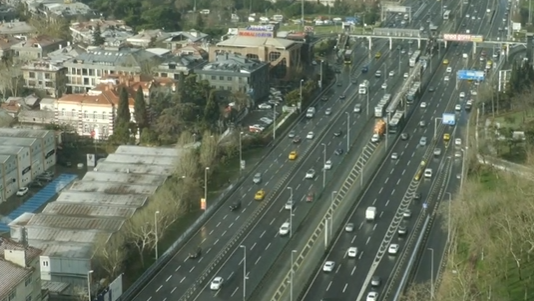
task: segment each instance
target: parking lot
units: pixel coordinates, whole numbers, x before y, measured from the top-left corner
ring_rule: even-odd
[[[243,121],[243,126],[251,133],[259,133],[263,131],[267,128],[272,125],[276,117],[280,116],[284,102],[284,97],[281,91],[272,87],[268,98],[263,102],[257,104],[253,111],[246,116]]]

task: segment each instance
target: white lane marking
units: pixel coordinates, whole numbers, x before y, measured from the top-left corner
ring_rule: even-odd
[[[156,290],[155,292],[158,293],[156,292],[160,292],[159,291],[162,287],[164,285],[160,285]]]
[[[174,275],[170,275],[166,280],[167,283],[173,276]]]

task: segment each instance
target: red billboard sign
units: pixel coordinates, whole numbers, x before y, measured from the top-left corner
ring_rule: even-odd
[[[274,32],[266,32],[254,31],[250,31],[246,30],[248,31],[239,31],[238,35],[241,36],[250,37],[269,38],[273,38],[274,36]]]
[[[446,41],[468,42],[483,42],[483,36],[479,35],[458,34],[457,34],[444,34],[442,38]]]

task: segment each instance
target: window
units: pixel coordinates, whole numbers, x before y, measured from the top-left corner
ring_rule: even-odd
[[[106,120],[107,119],[107,115],[106,112],[102,112],[102,120]]]
[[[85,133],[89,133],[89,125],[88,124],[84,124],[84,128],[83,132]]]
[[[84,111],[83,114],[83,118],[85,119],[89,118],[88,111]]]
[[[45,77],[44,75],[45,79],[51,79],[52,77],[50,73],[45,73]]]
[[[216,79],[216,76],[211,76],[211,79],[214,80]]]
[[[29,72],[29,78],[36,78],[35,73],[36,72]]]
[[[32,283],[32,279],[31,275],[25,279],[25,286],[27,286],[31,284]]]
[[[168,74],[166,73],[162,73],[161,72],[160,77],[164,77],[164,78],[168,77]]]
[[[219,80],[222,80],[220,81],[224,80],[224,76],[219,76]]]
[[[61,111],[61,116],[65,116],[66,114],[66,110],[63,108]]]
[[[55,83],[48,81],[46,82],[45,83],[45,87],[49,88],[53,88],[55,86],[53,84]]]
[[[14,300],[16,296],[16,290],[14,290],[10,292],[8,297],[8,301]]]
[[[49,266],[49,262],[45,260],[45,261],[42,262],[42,264],[44,267],[48,267]]]
[[[228,76],[227,79],[228,81],[232,81],[232,77],[230,76]]]
[[[99,112],[95,111],[94,110],[92,118],[95,119],[97,119],[97,113]]]
[[[72,109],[71,113],[71,117],[76,117],[77,115],[77,111],[74,109]]]

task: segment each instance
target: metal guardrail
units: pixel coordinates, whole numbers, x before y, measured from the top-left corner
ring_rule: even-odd
[[[254,171],[256,167],[260,165],[270,153],[283,139],[274,142],[269,152],[247,173],[238,179],[236,183],[225,190],[216,200],[211,203],[214,204],[192,224],[159,258],[155,263],[151,266],[116,300],[123,301],[132,300],[159,271],[171,260],[174,255],[186,242],[190,240],[192,235],[199,231],[202,226],[217,210],[224,202],[231,195],[237,190],[245,179],[249,178]],[[318,93],[314,101],[310,105],[316,104],[324,94],[328,92],[331,87],[335,84],[335,80],[332,80],[328,86]],[[301,116],[294,121],[293,126],[305,118],[305,113],[301,113]],[[285,132],[289,132],[292,126],[289,126]],[[281,137],[285,137],[284,133]]]

